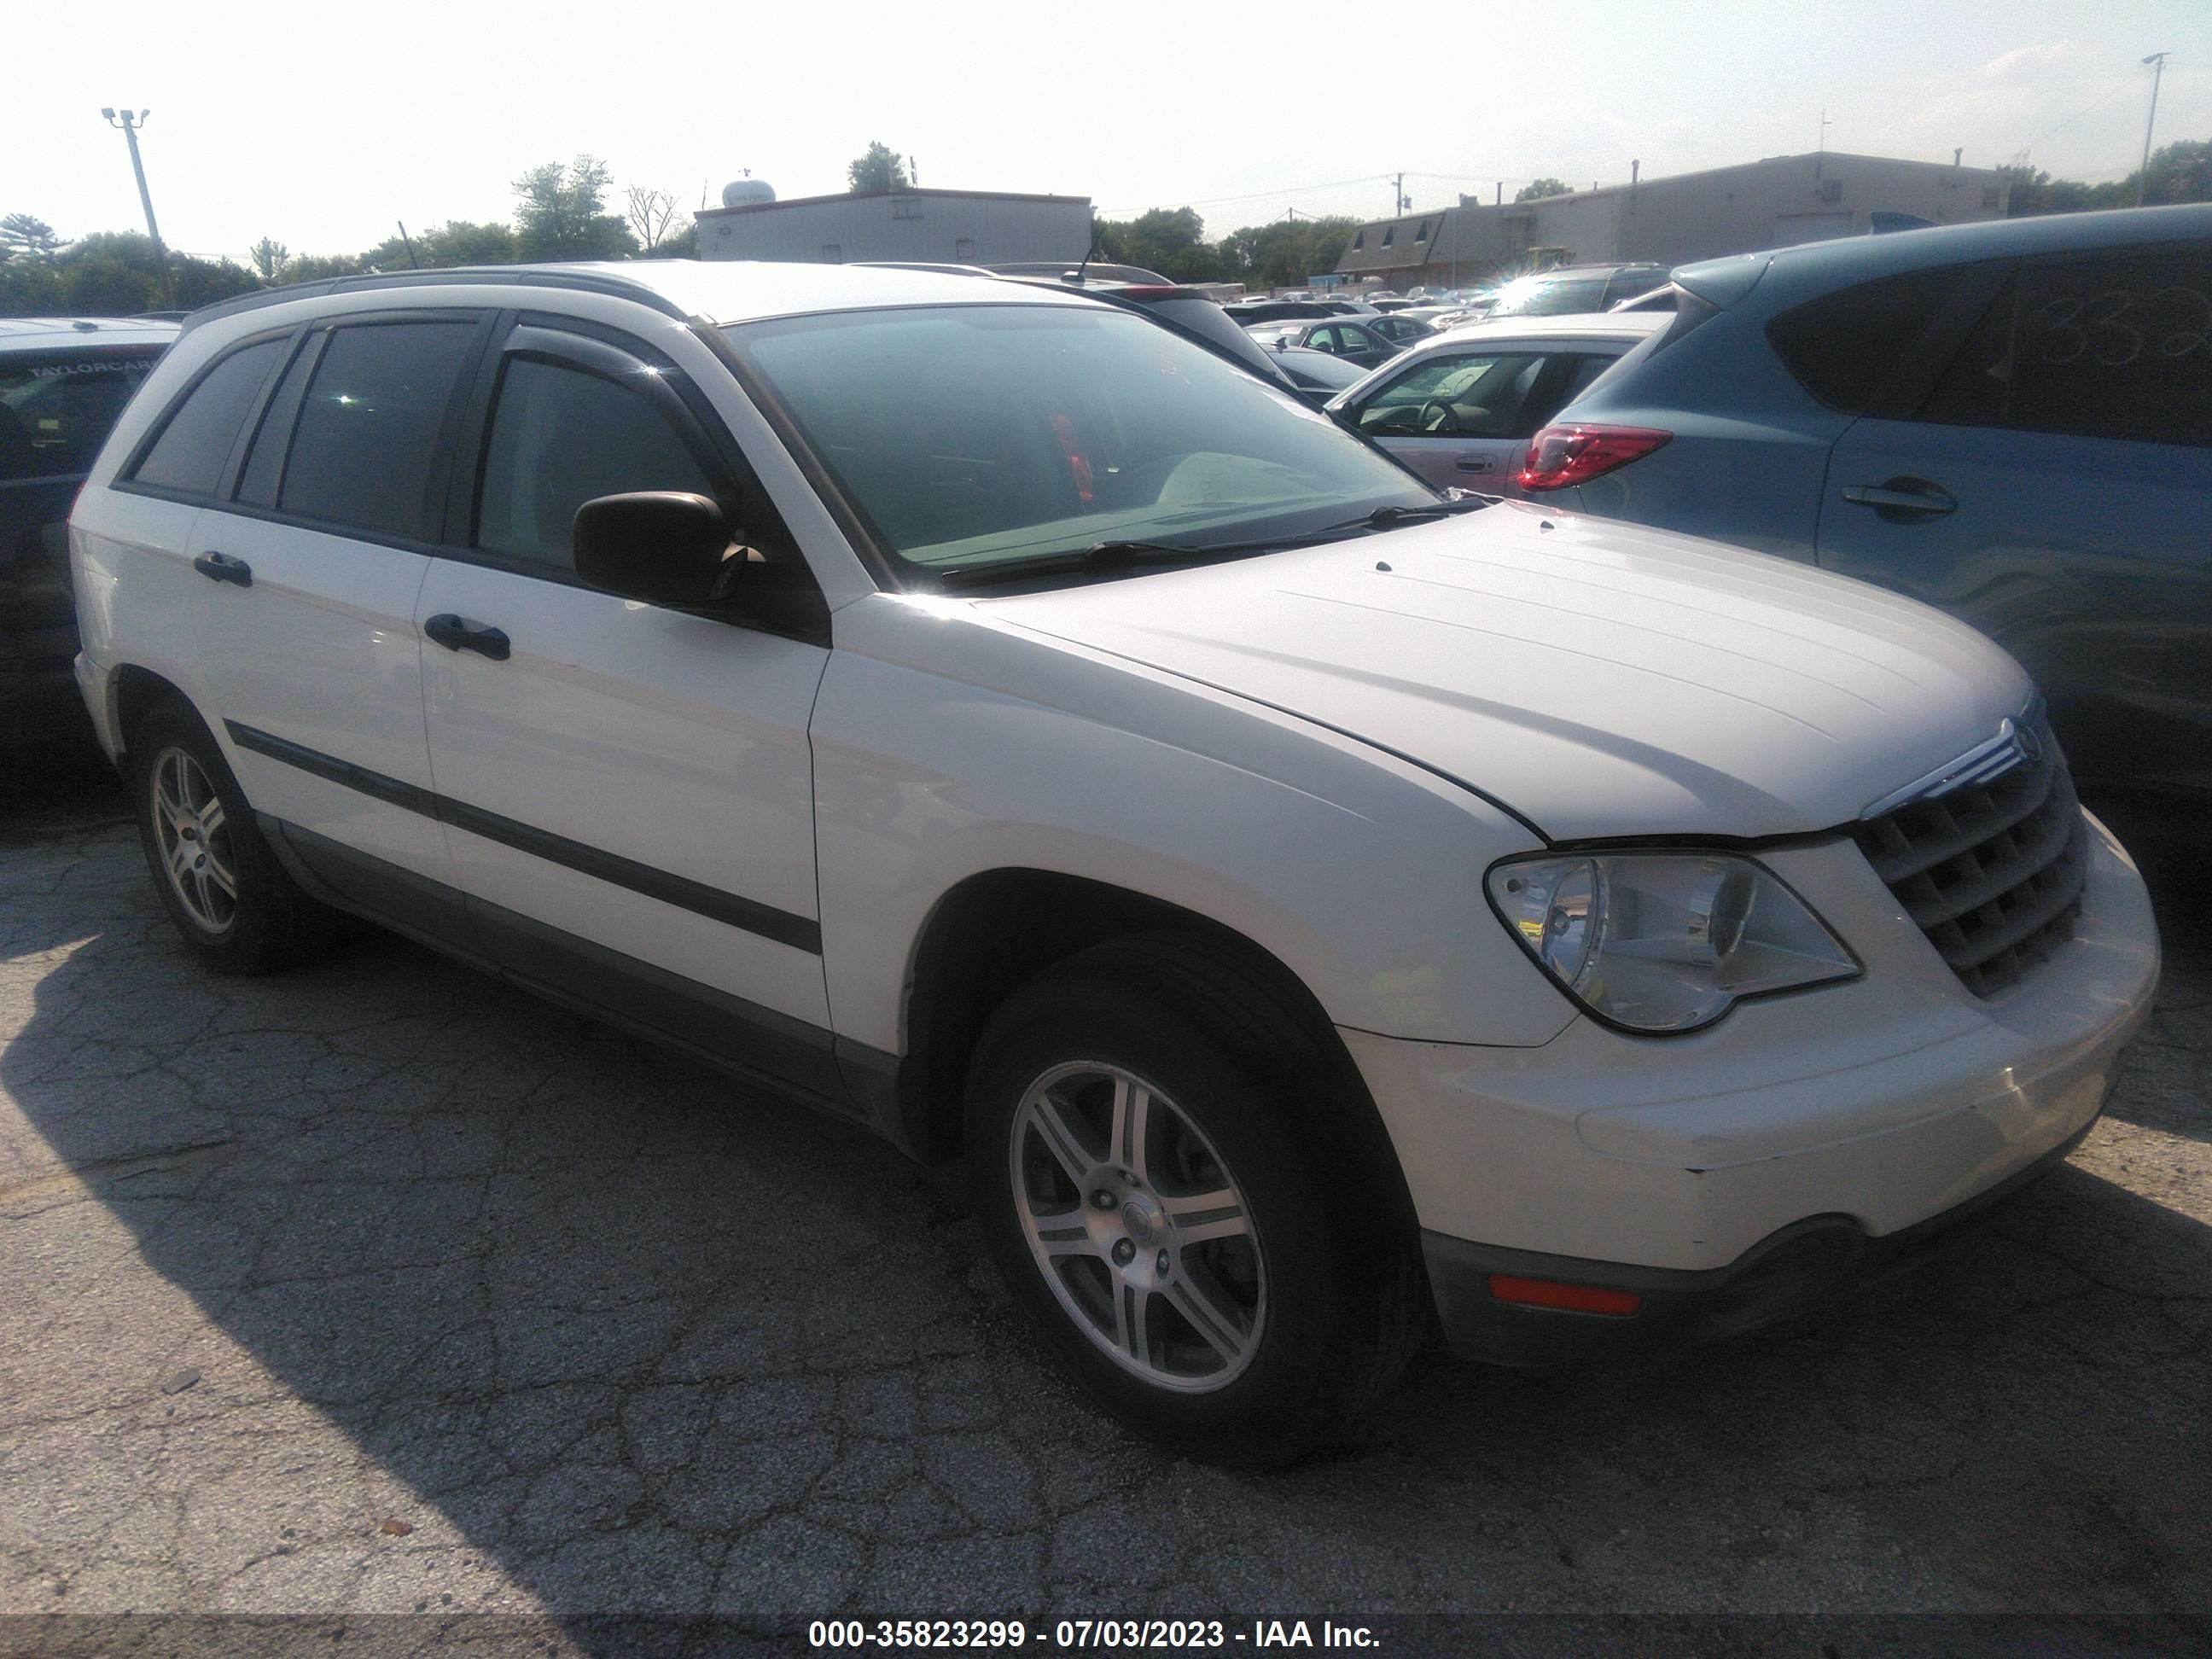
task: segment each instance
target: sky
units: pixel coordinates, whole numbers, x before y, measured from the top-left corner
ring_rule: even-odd
[[[1109,217],[1190,204],[1214,235],[1296,212],[1388,215],[1398,172],[1417,210],[1549,174],[1579,186],[1626,179],[1633,159],[1647,178],[1815,149],[1830,149],[1994,167],[2024,155],[2058,177],[2116,179],[2138,164],[2151,88],[2144,53],[2170,52],[2157,107],[2157,141],[2212,138],[2212,0],[1853,0],[1848,4],[1581,0],[1576,7],[1488,6],[1460,20],[1432,8],[1079,7],[988,1],[714,7],[688,0],[544,1],[356,0],[343,7],[257,0],[105,0],[94,14],[50,3],[9,23],[15,75],[0,106],[0,211],[36,214],[65,236],[143,225],[123,137],[100,118],[103,105],[149,108],[141,144],[163,237],[185,252],[240,259],[264,234],[299,253],[358,252],[406,226],[512,216],[514,179],[534,164],[589,152],[607,161],[616,183],[672,191],[690,208],[746,170],[788,198],[842,190],[846,165],[875,138],[912,157],[922,185],[1085,195]]]

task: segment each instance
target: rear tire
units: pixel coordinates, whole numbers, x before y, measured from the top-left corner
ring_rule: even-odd
[[[1333,1438],[1395,1378],[1428,1328],[1418,1251],[1353,1115],[1372,1109],[1324,1080],[1330,1073],[1265,993],[1218,956],[1178,940],[1118,941],[1083,952],[1012,995],[987,1024],[971,1067],[965,1130],[969,1170],[989,1246],[1015,1297],[1095,1399],[1142,1435],[1192,1458],[1242,1467],[1279,1467]]]
[[[272,971],[303,962],[327,948],[339,933],[337,915],[302,890],[277,861],[219,747],[195,713],[175,700],[150,709],[127,737],[134,817],[155,890],[188,949],[217,973],[243,975]]]

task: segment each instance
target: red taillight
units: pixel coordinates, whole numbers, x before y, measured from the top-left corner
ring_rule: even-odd
[[[1673,434],[1663,430],[1586,424],[1547,427],[1532,440],[1517,478],[1523,490],[1545,491],[1572,486],[1603,474],[1666,445]]]
[[[1494,1273],[1488,1276],[1487,1285],[1493,1298],[1515,1304],[1617,1316],[1632,1315],[1641,1308],[1641,1297],[1637,1293],[1551,1280]]]

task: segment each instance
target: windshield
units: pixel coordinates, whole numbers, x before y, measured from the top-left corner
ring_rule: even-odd
[[[1507,283],[1501,290],[1489,314],[1492,319],[1516,316],[1546,316],[1601,311],[1608,278],[1601,275],[1584,277],[1528,276]]]
[[[90,348],[0,357],[0,483],[81,477],[88,471],[107,434],[160,352],[140,348],[124,353],[112,348]]]
[[[1437,495],[1388,459],[1313,410],[1164,328],[1106,307],[1015,305],[944,307],[810,315],[733,326],[725,331],[890,554],[921,569],[971,568],[1075,553],[1103,542],[1141,541],[1202,549],[1302,537],[1384,507],[1435,509]]]

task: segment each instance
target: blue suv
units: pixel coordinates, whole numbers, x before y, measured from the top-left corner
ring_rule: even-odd
[[[1948,610],[2007,646],[2045,687],[2054,722],[2085,787],[2212,801],[2212,205],[2188,205],[1939,228],[1808,245],[1683,267],[1676,319],[1596,382],[1532,441],[1519,481],[1525,492],[1581,511],[1721,539],[1878,583]]]

